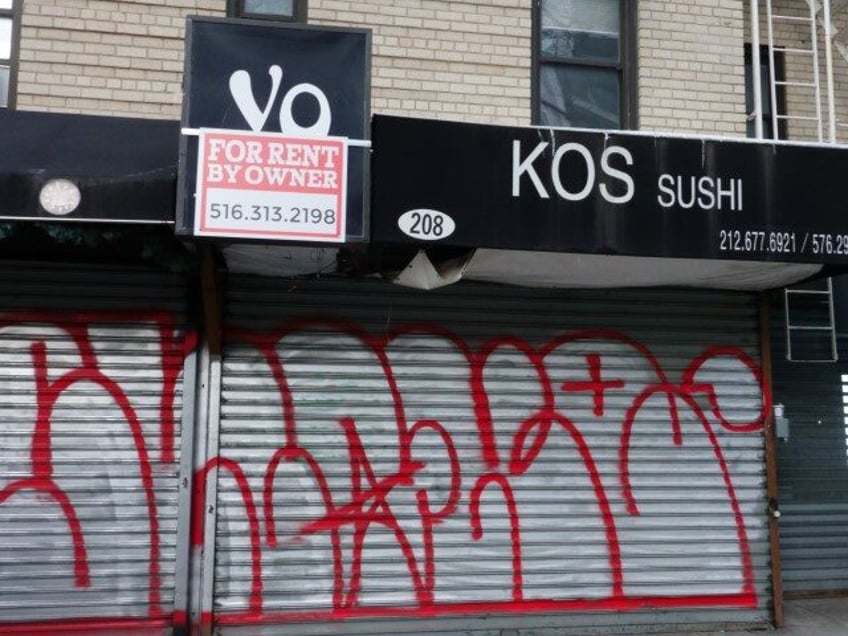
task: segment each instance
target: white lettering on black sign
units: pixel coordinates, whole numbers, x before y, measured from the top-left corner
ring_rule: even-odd
[[[521,142],[514,139],[512,158],[512,196],[517,198],[522,195],[522,182],[528,182],[541,199],[550,199],[552,192],[565,201],[580,202],[590,197],[596,188],[604,200],[613,204],[626,204],[633,199],[636,185],[627,169],[635,165],[632,153],[624,146],[614,145],[605,148],[598,162],[587,146],[577,142],[568,142],[558,146],[554,151],[550,163],[550,171],[537,169],[537,162],[549,147],[549,142],[540,142],[526,154],[522,154]],[[676,175],[665,173],[658,176],[656,201],[661,208],[687,210],[695,208],[704,211],[743,211],[743,182],[742,178],[687,175]],[[563,178],[574,170],[586,180],[567,189]]]
[[[686,177],[679,175],[661,174],[658,179],[658,191],[657,201],[663,208],[678,207],[684,209],[698,208],[705,211],[722,210],[741,211],[743,207],[743,179],[703,176],[699,177],[693,176]]]
[[[323,91],[313,84],[301,83],[288,90],[283,97],[278,116],[280,129],[284,134],[318,137],[326,137],[329,133],[332,121],[331,109],[327,98]],[[252,85],[252,78],[246,70],[237,70],[229,77],[229,89],[233,99],[252,131],[257,132],[263,131],[281,86],[284,71],[279,65],[272,65],[268,71],[272,84],[269,96],[263,110],[257,104]],[[312,95],[318,103],[319,113],[317,120],[310,126],[301,126],[294,120],[292,112],[295,99],[303,94]]]
[[[549,177],[551,185],[558,196],[567,201],[581,201],[589,197],[598,182],[595,161],[588,147],[576,142],[568,142],[558,147],[554,153]],[[635,188],[633,178],[626,172],[610,164],[614,157],[620,157],[626,166],[633,166],[633,156],[626,148],[619,146],[610,146],[604,150],[600,162],[600,171],[603,176],[598,186],[601,196],[610,203],[625,203],[632,200]],[[540,157],[549,146],[549,142],[540,142],[525,158],[521,158],[521,141],[513,140],[512,197],[521,196],[521,177],[526,174],[539,196],[545,199],[551,198],[549,192],[536,169],[534,162]],[[582,169],[586,174],[586,179],[581,188],[574,191],[568,190],[563,183],[562,176],[574,162],[582,162]],[[613,188],[607,182],[617,181],[624,185],[624,193],[614,195]]]

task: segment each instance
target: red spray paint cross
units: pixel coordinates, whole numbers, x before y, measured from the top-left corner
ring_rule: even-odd
[[[582,392],[587,391],[592,392],[594,404],[594,415],[599,416],[604,416],[604,395],[606,391],[613,389],[619,389],[625,386],[624,380],[611,380],[603,381],[601,378],[601,357],[597,354],[588,354],[586,358],[590,374],[590,381],[570,382],[563,383],[561,387],[564,392]]]

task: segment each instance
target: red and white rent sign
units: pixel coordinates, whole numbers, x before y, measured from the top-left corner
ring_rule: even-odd
[[[315,138],[288,137],[280,134],[211,129],[200,129],[195,216],[195,235],[301,241],[344,242],[346,225],[346,183],[347,139],[335,137]]]

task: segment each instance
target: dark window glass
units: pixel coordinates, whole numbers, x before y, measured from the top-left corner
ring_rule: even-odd
[[[228,0],[228,15],[239,17],[271,19],[287,21],[306,22],[306,0]]]
[[[9,60],[11,57],[12,44],[13,26],[13,21],[11,17],[0,17],[0,59],[5,60]]]
[[[586,59],[596,59],[617,61],[619,54],[619,39],[617,34],[596,33],[550,29],[542,32],[541,50],[544,55],[561,58]]]
[[[14,107],[14,95],[16,70],[17,44],[19,25],[19,13],[21,9],[21,0],[0,0],[0,108],[7,108]]]
[[[626,44],[626,29],[631,27],[633,0],[542,0],[536,5],[535,24],[537,44],[534,85],[534,119],[539,125],[615,129],[630,125],[629,111],[624,100],[628,99],[625,74],[628,68],[625,58],[630,46]]]
[[[540,45],[542,55],[566,59],[603,60],[617,63],[619,59],[620,25],[620,0],[543,0],[541,8],[541,34]]]
[[[563,65],[544,65],[540,70],[540,82],[541,104],[540,123],[544,125],[597,128],[618,128],[620,121],[620,97],[618,72],[610,69]]]
[[[10,70],[8,66],[0,66],[0,107],[4,108],[8,106],[9,96],[9,88]]]
[[[769,84],[769,59],[767,46],[762,46],[760,56],[760,72],[763,118],[763,137],[767,139],[774,139],[773,114]],[[750,44],[745,44],[745,93],[747,120],[747,136],[752,138],[756,136],[755,129],[755,122],[752,116],[754,108],[753,85],[753,58]],[[776,80],[781,81],[785,80],[783,54],[780,50],[774,52]],[[785,113],[785,86],[777,86],[776,91],[778,114],[781,115]],[[778,139],[787,139],[787,128],[785,120],[778,120]]]
[[[289,18],[293,17],[293,0],[244,0],[244,13],[249,14]]]

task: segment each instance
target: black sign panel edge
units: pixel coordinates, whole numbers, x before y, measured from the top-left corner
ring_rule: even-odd
[[[177,156],[179,125],[178,121],[113,116],[0,109],[0,217],[1,221],[32,221],[69,223],[106,222],[124,224],[174,225],[174,190],[177,178]],[[67,214],[51,214],[42,207],[39,199],[42,186],[55,179],[69,179],[82,193],[78,206]]]
[[[389,244],[411,244],[426,248],[439,246],[705,259],[848,264],[848,227],[838,212],[839,194],[838,164],[848,169],[848,148],[823,144],[622,131],[509,126],[382,115],[373,116],[373,147],[372,239]],[[594,194],[578,204],[559,201],[549,181],[550,200],[536,204],[523,194],[534,189],[525,173],[520,197],[509,197],[512,178],[512,140],[532,141],[521,150],[521,158],[528,157],[536,142],[551,141],[548,153],[569,141],[585,142],[590,153],[594,151],[597,174],[601,174],[598,149],[619,144],[632,150],[636,161],[627,168],[642,192],[625,205],[613,205],[599,197],[597,181]],[[697,176],[736,176],[739,189],[744,177],[746,208],[734,211],[662,209],[650,184],[665,173],[676,173]],[[399,228],[399,220],[405,213],[440,211],[447,203],[460,212],[455,235],[437,240],[420,240]],[[543,179],[552,159],[538,170]],[[464,219],[465,233],[458,226]]]
[[[189,15],[186,19],[184,48],[183,95],[182,111],[180,123],[182,128],[187,128],[191,103],[191,91],[192,75],[189,71],[191,62],[190,55],[192,48],[192,27],[193,23],[233,24],[278,29],[282,31],[288,30],[361,34],[365,37],[362,136],[362,140],[369,140],[371,135],[371,76],[372,54],[372,30],[367,28],[331,26],[299,23],[276,22],[267,20]],[[180,237],[197,241],[268,244],[267,240],[197,236],[193,234],[194,206],[187,203],[193,199],[194,192],[187,192],[187,187],[195,182],[198,138],[194,135],[180,134],[176,200],[176,215],[175,232]],[[349,152],[362,152],[362,234],[346,237],[346,243],[367,243],[370,239],[371,169],[370,148],[349,146]],[[327,245],[337,247],[345,243],[300,242],[287,240],[272,242],[276,244],[316,246]],[[348,203],[350,200],[350,181],[348,187]]]

